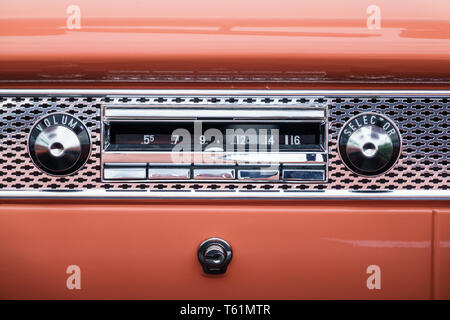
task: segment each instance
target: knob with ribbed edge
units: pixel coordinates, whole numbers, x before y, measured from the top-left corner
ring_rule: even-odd
[[[91,148],[91,141],[89,133],[85,125],[78,119],[69,114],[59,113],[55,113],[41,118],[33,127],[30,133],[28,141],[28,148],[29,154],[34,164],[41,170],[50,175],[61,176],[69,175],[77,171],[84,166],[90,154]]]
[[[341,159],[348,169],[359,175],[366,176],[378,176],[388,171],[395,165],[399,158],[401,153],[401,136],[399,131],[394,122],[387,117],[383,115],[375,113],[363,113],[352,118],[345,124],[341,130],[338,140],[338,148]]]

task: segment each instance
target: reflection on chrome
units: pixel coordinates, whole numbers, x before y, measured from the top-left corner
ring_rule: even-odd
[[[193,175],[194,179],[199,180],[230,180],[234,179],[235,175],[235,170],[233,169],[229,169],[223,168],[225,169],[194,169],[193,171]]]
[[[36,157],[43,166],[49,169],[66,170],[74,165],[79,158],[81,153],[81,145],[76,133],[64,126],[53,126],[45,129],[40,133],[36,139],[35,148]]]
[[[347,146],[347,152],[349,160],[357,167],[369,172],[378,170],[386,165],[391,158],[393,151],[393,143],[389,136],[381,127],[370,125],[364,126],[355,131],[349,138]]]

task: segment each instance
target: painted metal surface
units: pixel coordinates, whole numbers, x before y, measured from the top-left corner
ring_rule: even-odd
[[[434,287],[434,296],[439,299],[450,299],[450,210],[448,207],[433,211],[434,217],[434,256],[433,273],[435,286]]]
[[[80,0],[76,2],[46,0],[34,1],[2,1],[0,16],[0,81],[12,82],[25,80],[54,81],[179,82],[309,82],[359,82],[448,83],[450,66],[450,23],[448,19],[450,4],[447,0],[377,1],[380,14],[379,24],[374,22],[373,1],[365,0],[328,1],[320,0],[241,1],[235,0],[206,2],[199,0],[144,1],[134,0],[117,2]]]
[[[444,242],[448,240],[448,202],[327,202],[262,202],[248,201],[206,202],[166,201],[138,202],[65,202],[61,201],[32,203],[3,201],[0,208],[0,298],[65,299],[88,298],[225,299],[297,299],[350,298],[354,299],[431,298],[449,298],[447,249]],[[234,257],[225,276],[204,276],[195,252],[202,240],[214,236],[222,237],[232,245]],[[68,290],[66,268],[70,265],[78,265],[81,269],[81,290]],[[367,268],[373,265],[381,267],[381,290],[367,288]],[[438,229],[441,235],[440,253],[437,257],[434,236]],[[433,208],[439,211],[442,217],[440,221],[433,220]]]
[[[270,299],[327,298],[386,299],[397,298],[450,299],[450,202],[376,201],[309,202],[237,200],[171,200],[69,200],[10,200],[3,198],[0,203],[0,299],[154,298],[195,299]],[[450,82],[450,3],[446,0],[376,1],[381,11],[381,29],[368,28],[368,7],[374,3],[368,0],[244,1],[235,0],[207,2],[199,0],[122,1],[118,2],[80,0],[76,2],[81,12],[79,29],[74,28],[70,1],[40,0],[36,1],[14,0],[0,3],[0,86],[6,88],[87,88],[119,88],[158,88],[332,89],[448,89]],[[212,236],[224,237],[234,248],[234,257],[226,275],[218,277],[205,276],[196,258],[196,251],[201,241]],[[82,269],[82,290],[67,290],[67,266],[77,264]],[[381,290],[368,290],[366,268],[377,264],[381,269]]]

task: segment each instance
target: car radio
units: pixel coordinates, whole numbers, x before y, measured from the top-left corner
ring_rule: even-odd
[[[114,106],[105,105],[102,111],[103,120],[102,168],[104,181],[163,181],[167,180],[230,181],[312,182],[317,181],[322,182],[326,180],[327,157],[327,106],[311,105],[294,105],[278,109],[262,106],[254,106],[245,108],[231,107],[223,105],[202,107],[182,106]]]

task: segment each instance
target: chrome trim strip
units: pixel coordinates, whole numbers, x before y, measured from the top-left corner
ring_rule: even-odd
[[[400,190],[388,192],[360,192],[340,190],[318,192],[320,191],[260,191],[256,192],[248,191],[197,191],[193,190],[189,191],[166,192],[162,191],[114,191],[98,190],[76,191],[0,191],[0,200],[3,199],[229,199],[288,200],[450,200],[450,193],[442,191],[402,191]]]
[[[293,152],[289,153],[285,152],[276,153],[262,152],[233,153],[231,152],[200,152],[180,153],[179,158],[174,158],[172,152],[139,152],[135,151],[125,152],[127,151],[111,152],[106,151],[102,155],[102,163],[143,163],[147,162],[155,164],[169,165],[173,163],[179,163],[184,165],[197,164],[232,164],[245,162],[249,163],[268,164],[288,163],[295,164],[307,163],[326,164],[328,157],[327,153],[311,152]]]
[[[271,109],[267,107],[257,106],[252,106],[244,109],[239,106],[234,107],[226,106],[205,106],[193,108],[188,104],[184,108],[172,106],[162,108],[158,106],[151,105],[131,106],[124,106],[106,105],[103,110],[104,121],[119,120],[134,120],[136,121],[146,119],[173,119],[177,120],[188,119],[211,118],[227,119],[232,118],[238,120],[240,119],[245,120],[250,119],[255,120],[266,119],[274,119],[278,120],[285,119],[323,119],[326,115],[326,108],[322,107],[311,108],[310,106],[304,106],[296,105],[289,108]]]

